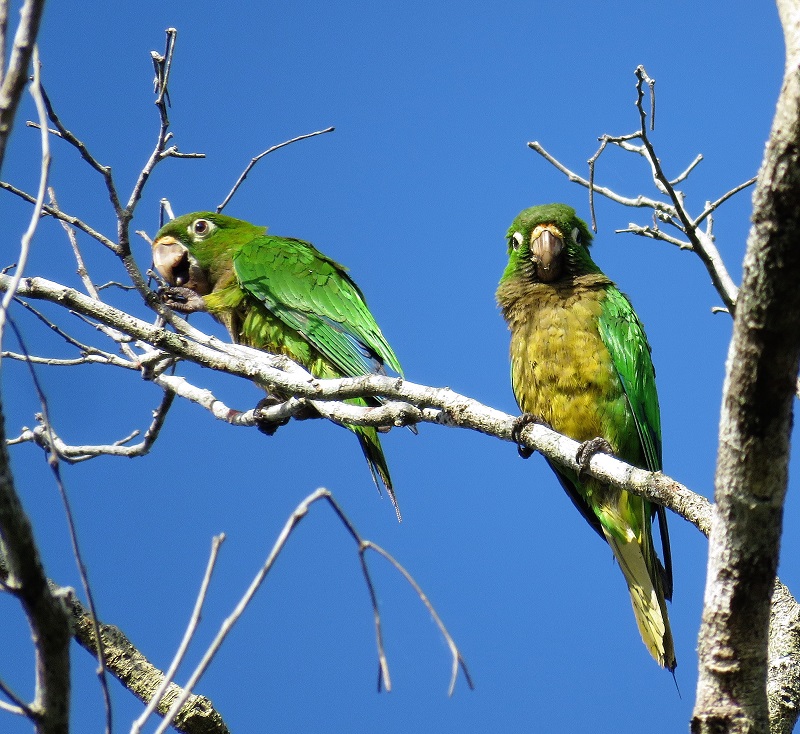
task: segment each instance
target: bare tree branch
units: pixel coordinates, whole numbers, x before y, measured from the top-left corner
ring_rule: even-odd
[[[58,454],[50,451],[47,455],[47,463],[52,472],[65,513],[73,554],[84,591],[94,618],[98,617],[88,577],[88,571],[83,559],[77,535],[72,508],[61,474]],[[105,705],[106,721],[106,734],[112,734],[112,710],[106,675],[105,655],[100,640],[99,629],[95,623],[94,629],[98,645],[97,653],[98,665],[97,674],[99,679]],[[48,402],[34,368],[32,364],[28,363],[30,374],[42,408],[42,420],[46,432],[50,434],[50,426]],[[12,324],[23,352],[27,352],[20,333],[12,320]]]
[[[172,699],[164,700],[164,696],[167,692],[178,668],[183,660],[200,621],[201,612],[206,598],[211,578],[221,546],[225,539],[225,535],[221,534],[212,538],[212,546],[210,556],[193,611],[185,633],[176,653],[157,690],[153,693],[147,706],[143,712],[131,727],[131,734],[138,734],[150,716],[160,704],[163,708],[161,714],[166,714]]]
[[[648,86],[651,99],[651,130],[655,106],[654,91],[655,81],[649,77],[643,66],[636,68],[637,108],[640,120],[640,129],[634,133],[619,136],[603,135],[599,138],[601,145],[589,159],[589,180],[571,170],[552,155],[538,141],[531,142],[527,145],[574,182],[589,189],[593,230],[597,230],[594,211],[594,192],[622,205],[637,208],[653,209],[655,225],[644,226],[631,223],[627,229],[617,230],[667,242],[696,253],[703,263],[728,312],[734,312],[738,291],[714,242],[710,215],[724,202],[753,183],[756,179],[751,179],[735,187],[712,203],[707,202],[701,214],[694,219],[688,212],[683,194],[674,187],[686,179],[703,158],[699,154],[682,173],[671,180],[665,173],[648,134],[646,121],[647,115],[643,105],[644,85]],[[643,196],[625,197],[608,188],[595,184],[595,170],[598,159],[610,144],[643,157],[649,164],[654,185],[659,192],[668,197],[669,202]],[[686,239],[669,235],[657,226],[659,221],[677,229]],[[631,140],[641,140],[642,145],[632,145]],[[704,222],[708,222],[705,231],[699,227]]]
[[[428,610],[434,612],[427,598],[406,570],[384,550],[363,539],[328,489],[320,488],[305,498],[297,507],[285,524],[265,562],[232,612],[223,622],[217,634],[186,684],[183,692],[176,700],[155,733],[162,734],[166,729],[192,689],[208,667],[232,628],[241,616],[266,578],[293,531],[307,514],[314,503],[323,500],[330,505],[357,545],[363,572],[373,606],[379,662],[383,683],[387,690],[391,689],[388,666],[383,646],[377,595],[363,554],[371,548],[389,560],[413,586]],[[460,665],[471,688],[472,684],[464,660],[437,614],[436,621],[454,657],[454,666]],[[454,687],[451,681],[450,691]]]
[[[378,375],[330,380],[317,379],[287,358],[224,342],[204,335],[183,322],[185,333],[177,334],[143,321],[74,290],[40,278],[24,278],[18,291],[21,297],[48,300],[85,315],[149,345],[148,362],[163,360],[171,355],[217,370],[256,381],[274,393],[287,394],[310,401],[324,416],[339,422],[381,426],[407,423],[410,419],[476,430],[510,442],[514,417],[446,388],[435,388],[416,384],[403,379]],[[590,464],[590,473],[595,467],[604,468],[599,478],[639,494],[643,494],[677,512],[707,532],[708,516],[689,500],[693,493],[668,478],[631,467],[611,457],[597,455]],[[532,425],[521,434],[528,446],[575,470],[578,443],[540,425]],[[204,388],[197,402],[211,411],[216,417],[238,425],[255,425],[251,412],[235,411],[225,406]],[[182,377],[147,373],[150,378],[172,392],[188,396],[197,390]],[[349,398],[379,396],[389,399],[381,408],[362,408],[338,402]],[[0,275],[0,292],[10,284],[10,276]],[[231,412],[239,417],[230,419]]]
[[[692,732],[767,732],[770,726],[766,683],[768,671],[768,633],[782,527],[783,503],[786,491],[795,382],[800,362],[800,256],[795,235],[800,225],[800,82],[796,70],[800,60],[800,4],[794,0],[779,0],[778,5],[785,35],[787,59],[786,72],[754,199],[753,225],[748,240],[741,293],[738,300],[724,390],[715,489],[716,504],[711,536],[703,619],[699,639],[700,674],[692,723]]]
[[[108,669],[128,690],[145,703],[149,702],[162,683],[164,676],[131,642],[123,632],[114,625],[99,623],[100,637],[108,659]],[[222,718],[208,699],[202,696],[190,695],[173,722],[175,728],[188,734],[227,734],[228,730]],[[95,620],[85,607],[70,593],[65,598],[71,613],[72,624],[76,640],[93,655],[97,655],[97,644],[94,630]],[[158,712],[163,715],[182,690],[172,682],[160,701]]]
[[[6,147],[12,128],[16,113],[27,79],[28,71],[44,7],[44,0],[26,0],[20,11],[20,21],[16,31],[13,45],[7,69],[0,79],[0,171],[2,168]],[[2,23],[3,46],[5,46],[5,34],[7,23],[7,4],[2,2],[4,8]],[[6,59],[4,53],[1,58]]]
[[[36,691],[34,701],[27,707],[33,712],[38,734],[65,734],[69,728],[70,673],[69,662],[70,631],[67,615],[62,601],[48,586],[30,524],[15,489],[5,439],[5,422],[0,405],[0,532],[8,573],[6,586],[20,601],[26,613],[35,644],[36,668]]]

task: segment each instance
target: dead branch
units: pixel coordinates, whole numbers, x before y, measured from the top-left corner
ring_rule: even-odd
[[[683,193],[674,187],[684,181],[701,161],[703,156],[698,155],[679,175],[671,179],[665,173],[647,130],[647,115],[643,103],[645,83],[649,89],[651,100],[651,131],[654,127],[653,115],[655,110],[654,81],[648,75],[642,65],[635,70],[637,95],[636,106],[639,116],[640,127],[636,132],[618,136],[604,134],[599,137],[601,144],[598,150],[588,159],[589,175],[587,179],[574,172],[551,154],[537,141],[528,143],[529,147],[540,155],[571,181],[589,189],[592,226],[597,230],[594,209],[594,192],[624,206],[653,209],[654,225],[631,224],[619,232],[628,232],[653,239],[661,240],[696,253],[703,263],[728,312],[734,312],[738,291],[714,242],[712,213],[731,197],[754,183],[755,177],[736,186],[713,202],[706,202],[700,215],[693,217],[689,214]],[[667,201],[644,196],[626,197],[608,188],[595,184],[595,170],[598,160],[609,144],[643,157],[649,165],[654,186],[660,194],[667,197]],[[670,235],[659,227],[659,223],[665,224],[679,231],[683,237]],[[632,145],[633,140],[640,140],[642,145]],[[707,223],[705,230],[700,227],[703,222]]]

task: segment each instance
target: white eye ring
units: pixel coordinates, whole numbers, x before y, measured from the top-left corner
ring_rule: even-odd
[[[206,237],[214,231],[215,227],[214,223],[206,219],[201,218],[196,220],[189,225],[188,230],[190,236],[202,239]]]
[[[523,242],[523,235],[519,232],[514,232],[512,236],[513,241],[512,248],[517,251],[522,244]]]
[[[581,235],[580,231],[578,227],[575,227],[572,231],[571,235],[573,240],[576,244],[581,244]]]

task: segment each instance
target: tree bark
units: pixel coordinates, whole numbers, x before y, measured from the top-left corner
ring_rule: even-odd
[[[794,390],[800,355],[800,39],[800,3],[796,0],[777,0],[786,41],[787,60],[783,84],[754,199],[753,223],[748,240],[742,287],[738,299],[723,397],[708,571],[699,644],[700,664],[698,688],[692,723],[692,732],[766,732],[770,729],[767,690],[769,620],[782,527],[783,504],[787,483]]]
[[[8,574],[5,582],[8,588],[20,601],[26,613],[35,645],[36,665],[36,688],[35,699],[29,706],[30,717],[34,723],[38,734],[67,734],[69,729],[70,679],[69,650],[71,633],[67,611],[61,599],[52,593],[42,566],[30,523],[15,490],[6,443],[2,407],[0,403],[0,539]]]

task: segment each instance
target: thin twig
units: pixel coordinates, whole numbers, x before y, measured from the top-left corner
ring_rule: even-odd
[[[640,195],[634,198],[623,196],[604,186],[590,185],[589,181],[568,168],[552,155],[537,141],[528,142],[528,147],[535,151],[567,177],[569,181],[576,183],[592,190],[619,204],[637,208],[647,208],[658,210],[671,211],[671,207],[663,202]]]
[[[703,161],[703,154],[698,154],[685,170],[676,177],[670,181],[670,185],[675,185],[682,182],[686,179],[699,163]]]
[[[734,195],[747,188],[755,184],[757,180],[757,176],[755,176],[734,187],[712,203],[708,203],[703,211],[694,221],[694,226],[699,226],[705,218],[709,216],[722,204]]]
[[[41,157],[39,185],[33,211],[29,224],[21,239],[20,253],[17,262],[17,266],[11,287],[6,291],[0,306],[0,345],[2,341],[8,306],[14,297],[23,273],[29,255],[31,242],[37,228],[40,219],[46,191],[50,165],[49,138],[45,127],[41,134]],[[46,112],[43,99],[41,85],[41,66],[38,55],[38,46],[33,47],[33,66],[34,72],[30,92],[34,100],[38,114],[43,125],[46,119]]]
[[[81,157],[89,166],[102,175],[114,210],[118,216],[121,211],[121,205],[113,179],[110,166],[104,166],[91,154],[84,142],[65,127],[56,113],[48,95],[43,91],[43,98],[47,111],[48,118],[55,125],[58,135],[67,142],[77,149]]]
[[[166,33],[166,42],[164,56],[159,55],[155,52],[150,52],[156,70],[155,89],[157,93],[155,103],[159,111],[160,127],[156,144],[148,160],[139,175],[134,185],[125,208],[118,217],[119,222],[118,231],[120,246],[124,248],[125,254],[129,254],[129,246],[127,228],[128,224],[132,218],[135,207],[140,198],[145,185],[156,164],[160,161],[171,135],[168,131],[170,123],[168,117],[167,108],[169,72],[171,68],[177,33],[176,28],[167,28]]]
[[[77,242],[77,238],[74,230],[72,226],[62,220],[60,223],[67,236],[77,263],[77,272],[83,283],[88,293],[95,299],[100,300],[98,290],[89,276],[88,270]],[[59,208],[53,187],[49,188],[49,196],[52,204],[55,208]],[[109,175],[110,186],[113,187],[113,181]]]
[[[710,237],[706,237],[695,227],[684,206],[683,197],[672,185],[664,173],[654,149],[646,133],[645,124],[645,114],[641,104],[642,100],[642,83],[647,82],[651,87],[652,95],[652,82],[641,64],[636,70],[638,99],[637,104],[642,124],[642,142],[646,146],[651,164],[655,172],[656,181],[661,184],[673,203],[681,223],[695,250],[706,267],[718,292],[729,310],[733,313],[738,290],[730,276],[718,251]]]
[[[109,362],[121,362],[120,358],[79,341],[67,333],[59,326],[52,321],[26,301],[20,298],[15,298],[15,302],[28,311],[37,319],[65,341],[79,350],[85,355],[101,355],[108,358]]]
[[[625,206],[653,209],[655,226],[649,227],[632,224],[626,229],[616,231],[627,232],[664,241],[697,253],[710,275],[713,285],[722,298],[729,313],[733,313],[738,291],[714,242],[710,218],[715,209],[732,196],[752,184],[755,178],[736,186],[713,203],[707,203],[702,213],[696,219],[690,216],[686,208],[683,193],[676,189],[675,185],[685,180],[703,158],[699,154],[680,175],[671,180],[666,176],[647,132],[647,113],[644,107],[644,84],[648,86],[650,94],[650,130],[654,127],[655,106],[654,81],[647,74],[642,65],[635,70],[637,95],[636,106],[639,115],[640,129],[635,133],[619,136],[604,135],[600,137],[600,147],[589,160],[589,180],[584,178],[568,168],[535,141],[527,144],[570,180],[589,189],[589,202],[593,230],[597,230],[594,208],[594,192],[598,193],[615,202]],[[626,151],[642,155],[650,166],[654,186],[670,200],[661,201],[639,195],[635,198],[626,197],[595,183],[595,170],[597,161],[610,142]],[[656,225],[660,222],[672,226],[687,237],[688,241],[666,234]],[[706,231],[700,229],[699,224],[708,219]],[[630,144],[633,139],[641,140],[642,146]]]
[[[13,702],[13,705],[0,701],[0,708],[10,713],[24,716],[33,719],[34,715],[29,705],[13,691],[0,679],[0,691]]]
[[[463,672],[469,688],[474,690],[474,685],[466,663],[454,641],[427,596],[419,586],[416,581],[396,559],[384,549],[366,540],[363,545],[365,550],[372,549],[392,564],[404,577],[413,588],[431,615],[445,640],[453,658],[450,684],[448,690],[448,695],[452,696],[454,692],[458,674],[459,666]]]
[[[380,618],[377,606],[377,598],[368,568],[363,561],[363,553],[368,548],[379,549],[362,538],[328,489],[320,488],[308,496],[299,504],[285,524],[270,552],[267,559],[232,612],[223,622],[217,634],[184,687],[183,694],[175,700],[169,712],[156,730],[155,734],[163,734],[193,688],[205,672],[227,636],[245,610],[265,579],[295,528],[306,515],[313,504],[320,500],[325,500],[332,508],[358,546],[360,556],[375,615],[376,633],[381,674],[387,690],[390,690],[389,673],[380,630]],[[426,603],[426,607],[432,609],[417,584],[412,584]],[[402,569],[403,576],[409,580],[410,576],[395,560],[391,559],[396,568]],[[457,657],[460,661],[461,656],[455,647]]]
[[[88,572],[82,557],[70,501],[61,475],[57,452],[51,452],[48,456],[47,462],[52,472],[63,505],[74,557],[81,581],[93,618],[97,621],[97,613],[88,578]],[[106,673],[105,655],[101,641],[99,627],[95,620],[95,632],[97,640],[97,650],[98,666],[97,673],[105,705],[106,721],[106,734],[111,734],[113,729],[111,700]],[[52,442],[52,436],[49,427],[51,425],[48,412],[48,402],[33,365],[29,361],[28,365],[31,378],[42,408],[44,424]],[[21,335],[13,320],[9,320],[23,353],[28,353]]]
[[[113,252],[119,255],[119,249],[117,244],[112,240],[97,231],[77,217],[67,214],[52,206],[44,205],[41,208],[43,213],[63,222],[70,224],[81,230]],[[0,181],[0,188],[9,192],[17,196],[27,202],[36,205],[37,198],[5,181]]]
[[[184,658],[199,623],[202,609],[206,598],[211,576],[215,567],[221,545],[225,539],[225,534],[220,534],[212,539],[211,552],[191,617],[183,638],[173,659],[168,669],[165,673],[161,684],[155,692],[147,706],[140,716],[134,721],[131,727],[131,734],[138,734],[150,716],[157,708],[167,690],[170,686],[177,670]]]
[[[137,429],[126,437],[107,445],[67,445],[46,422],[41,414],[36,415],[40,425],[32,429],[26,427],[17,438],[8,440],[9,445],[34,442],[50,454],[55,454],[61,459],[70,464],[76,464],[102,456],[112,456],[130,458],[139,457],[149,453],[163,426],[168,412],[174,400],[176,394],[165,388],[161,402],[153,413],[153,418],[150,425],[146,430],[142,441],[132,446],[125,445],[141,433]],[[27,357],[23,360],[30,363],[38,362],[34,357]]]
[[[253,158],[251,160],[237,180],[233,187],[221,204],[217,206],[216,210],[219,214],[230,201],[253,167],[265,156],[279,149],[299,141],[316,136],[334,131],[335,127],[329,127],[325,129],[301,135],[271,147]]]

